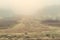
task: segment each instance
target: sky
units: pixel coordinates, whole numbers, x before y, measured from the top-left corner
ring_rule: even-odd
[[[12,9],[12,10],[15,14],[22,15],[26,15],[24,16],[28,15],[32,15],[36,14],[37,11],[42,9],[47,6],[56,5],[60,5],[60,0],[0,0],[0,8],[8,9]]]
[[[30,15],[30,14],[33,15],[34,14],[39,10],[46,6],[57,5],[59,5],[60,3],[59,1],[60,1],[60,0],[13,0],[12,2],[14,2],[12,4],[14,8],[14,9],[17,9],[14,11],[18,11],[19,14]],[[15,6],[16,7],[14,7],[14,6]]]

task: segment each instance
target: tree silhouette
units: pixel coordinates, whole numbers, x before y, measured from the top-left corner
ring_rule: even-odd
[[[51,5],[53,6],[48,6],[43,8],[40,12],[37,12],[40,14],[41,14],[43,15],[39,15],[45,19],[56,19],[54,20],[59,19],[60,19],[60,5]],[[38,15],[38,14],[37,14],[37,15]]]
[[[43,9],[43,11],[42,11],[44,15],[42,16],[45,16],[47,18],[56,19],[54,20],[59,19],[60,19],[60,14],[59,16],[60,12],[60,5],[52,5],[54,6],[49,6]]]
[[[0,21],[0,29],[6,29],[7,28],[15,26],[14,25],[18,23],[19,22],[17,22],[19,18],[18,19],[16,14],[14,14],[14,12],[12,10],[8,9],[0,9],[0,18],[1,16]]]
[[[43,8],[43,9],[41,13],[44,14],[42,16],[43,18],[42,23],[45,24],[52,26],[60,26],[60,5],[52,5],[54,6],[50,6]]]

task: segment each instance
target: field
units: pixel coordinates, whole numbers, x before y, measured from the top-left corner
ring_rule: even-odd
[[[22,20],[18,21],[20,23],[16,24],[15,25],[15,26],[11,28],[5,29],[1,29],[0,32],[0,40],[60,40],[60,27],[55,26],[45,25],[47,23],[44,24],[43,25],[39,19],[34,19],[30,18],[32,19],[28,18],[24,19],[24,17]],[[11,23],[11,22],[10,21],[10,23]]]
[[[0,33],[0,40],[60,40],[60,34],[59,34],[53,33],[55,34],[49,33]]]

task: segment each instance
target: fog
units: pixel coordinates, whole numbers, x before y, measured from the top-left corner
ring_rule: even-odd
[[[2,8],[9,9],[7,8],[12,9],[13,12],[15,12],[15,14],[22,15],[26,15],[24,16],[29,15],[35,15],[38,10],[40,10],[46,6],[56,5],[60,5],[60,0],[0,0],[0,8]]]
[[[35,15],[35,14],[37,11],[42,9],[47,6],[55,5],[59,5],[60,4],[59,0],[13,0],[12,3],[12,8],[17,14],[28,15]]]
[[[33,17],[39,17],[39,18],[47,17],[48,18],[47,16],[50,16],[51,18],[54,16],[55,17],[58,12],[58,15],[57,16],[60,16],[59,14],[60,14],[60,12],[59,12],[60,10],[59,9],[60,9],[60,6],[59,6],[60,5],[60,0],[0,0],[0,8],[2,10],[2,9],[5,10],[3,12],[6,11],[7,12],[6,10],[8,10],[8,11],[11,10],[13,13],[11,13],[9,12],[5,14],[5,13],[0,13],[2,16],[4,16],[4,17],[7,16],[7,17],[10,16],[11,17],[11,16],[15,16],[15,15],[21,17],[21,16],[24,17],[24,19],[21,18],[21,23],[25,22],[25,23],[29,21],[30,22],[30,19],[29,18],[33,16]],[[3,19],[3,17],[0,16],[1,19]],[[53,6],[56,6],[56,7],[53,7]],[[57,11],[57,13],[55,11]],[[51,15],[53,16],[51,17]],[[52,7],[50,8],[50,7]],[[56,9],[58,9],[56,10]],[[14,14],[16,14],[14,15]],[[42,16],[44,16],[42,17]],[[33,21],[35,21],[33,20]],[[59,7],[58,6],[59,6]],[[48,10],[47,10],[48,9]],[[58,10],[58,11],[57,11]],[[54,12],[55,12],[55,13]],[[53,13],[54,13],[54,14]],[[56,13],[56,14],[55,13]],[[48,14],[48,15],[47,15]],[[52,14],[53,14],[53,15]],[[14,17],[13,17],[14,18]],[[33,19],[33,18],[32,18]],[[40,21],[40,20],[39,20]],[[20,24],[19,25],[20,25]],[[20,26],[19,27],[20,27]]]

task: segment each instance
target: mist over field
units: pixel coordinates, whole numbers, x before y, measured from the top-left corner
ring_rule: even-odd
[[[59,30],[60,26],[60,4],[59,0],[0,0],[0,27],[1,31],[0,32],[4,32],[2,33],[6,32],[9,33],[7,32],[14,33],[27,32],[36,32],[47,31],[51,31],[56,29],[56,31]],[[56,22],[57,22],[57,23],[56,24]],[[52,23],[52,24],[51,25],[51,23]],[[20,30],[20,31],[19,32],[19,30]]]

